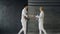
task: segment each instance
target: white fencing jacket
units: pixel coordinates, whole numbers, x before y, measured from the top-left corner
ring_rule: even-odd
[[[42,11],[41,10],[40,15],[37,15],[36,18],[38,18],[38,23],[39,21],[38,25],[39,23],[39,28],[43,28],[43,24],[44,16],[44,12]]]
[[[22,10],[21,20],[22,24],[22,25],[26,24],[27,20],[23,17],[25,16],[28,17],[27,14],[27,12],[25,8]]]

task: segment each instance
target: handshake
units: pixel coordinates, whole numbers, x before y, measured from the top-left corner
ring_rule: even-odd
[[[34,18],[36,16],[34,15],[29,15],[29,17]]]
[[[24,16],[25,19],[29,20],[30,18],[35,19],[36,19],[35,16],[36,15],[28,15],[28,17]]]
[[[34,20],[36,19],[36,16],[34,15],[29,15],[29,19],[30,18]]]

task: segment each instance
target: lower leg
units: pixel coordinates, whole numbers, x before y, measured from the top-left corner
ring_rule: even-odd
[[[18,34],[21,34],[22,30],[23,32],[23,27],[19,32]]]
[[[24,34],[26,34],[26,23],[24,26]]]
[[[42,29],[42,31],[45,33],[43,34],[47,34],[45,30],[46,29]]]
[[[39,30],[39,34],[42,34],[42,32],[43,31]]]
[[[24,28],[24,34],[26,34],[26,28]]]

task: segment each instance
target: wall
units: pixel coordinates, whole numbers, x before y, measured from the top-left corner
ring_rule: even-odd
[[[39,8],[40,6],[44,6],[44,10],[45,8],[44,12],[45,16],[44,21],[44,27],[47,32],[47,33],[52,32],[60,32],[60,26],[59,28],[60,24],[60,17],[59,19],[60,15],[59,17],[60,13],[60,9],[59,11],[60,7],[60,1],[58,0],[28,0],[29,10],[29,14],[31,14],[35,15],[39,14]],[[36,20],[32,20],[32,18],[29,22],[28,27],[28,33],[35,34],[35,33],[38,34],[38,22],[37,24]]]

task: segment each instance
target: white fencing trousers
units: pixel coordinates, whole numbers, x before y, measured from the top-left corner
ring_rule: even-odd
[[[42,32],[45,34],[47,34],[44,28],[39,27],[39,34],[42,34]]]
[[[40,20],[39,23],[39,34],[42,34],[42,32],[45,34],[47,34],[46,31],[43,26],[43,20]]]
[[[21,22],[22,24],[22,28],[19,32],[18,34],[21,34],[23,30],[24,32],[24,34],[26,34],[26,21]]]

